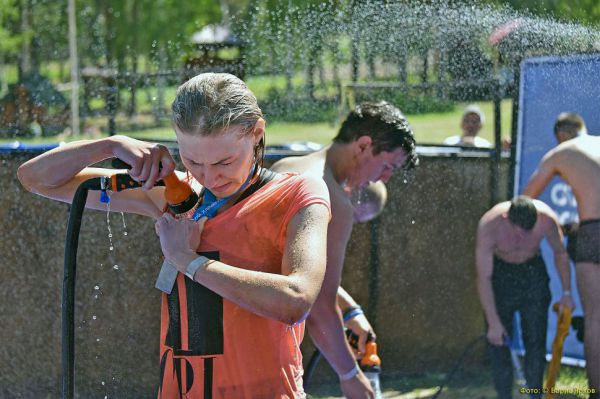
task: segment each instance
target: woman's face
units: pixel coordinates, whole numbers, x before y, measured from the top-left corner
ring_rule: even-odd
[[[179,145],[179,149],[183,164],[195,179],[218,198],[228,197],[236,192],[246,181],[254,163],[254,149],[262,137],[264,131],[254,126],[252,133],[247,132],[248,128],[238,125],[233,125],[220,132],[205,136],[190,135],[177,131],[177,138]]]

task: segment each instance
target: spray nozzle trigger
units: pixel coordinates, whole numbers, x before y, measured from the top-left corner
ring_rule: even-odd
[[[108,204],[110,202],[110,198],[108,194],[107,193],[107,179],[109,179],[105,176],[102,176],[100,180],[101,191],[100,198],[100,202]]]

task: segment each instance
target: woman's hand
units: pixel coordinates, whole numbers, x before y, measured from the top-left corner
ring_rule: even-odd
[[[185,272],[187,265],[198,256],[196,251],[200,244],[202,231],[207,218],[205,217],[197,221],[189,219],[177,219],[169,213],[166,213],[155,222],[155,230],[160,239],[161,247],[164,255],[167,261],[177,267],[178,271]]]
[[[168,149],[163,145],[155,143],[150,143],[134,139],[124,136],[114,136],[112,142],[111,148],[113,155],[131,166],[131,168],[128,173],[135,180],[139,182],[144,182],[143,189],[148,190],[152,188],[157,181],[165,177],[174,171],[176,164]]]

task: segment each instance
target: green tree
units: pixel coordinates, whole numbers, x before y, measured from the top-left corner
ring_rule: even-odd
[[[504,5],[508,5],[517,10],[527,10],[538,16],[550,17],[555,18],[564,22],[572,22],[598,26],[600,23],[600,3],[596,0],[506,0],[502,1],[493,1],[493,3]]]
[[[18,0],[0,0],[0,56],[5,57],[14,55],[18,52],[21,36],[16,32],[16,28],[19,18]]]

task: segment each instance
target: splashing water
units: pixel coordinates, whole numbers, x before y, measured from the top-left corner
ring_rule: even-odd
[[[126,236],[128,235],[127,228],[125,220],[125,217],[123,212],[121,212],[121,215],[123,224],[123,228],[124,230],[123,235]]]
[[[107,204],[107,214],[106,218],[108,231],[109,245],[109,250],[112,251],[114,250],[114,246],[113,244],[112,237],[113,237],[111,228],[110,223],[110,200]]]

